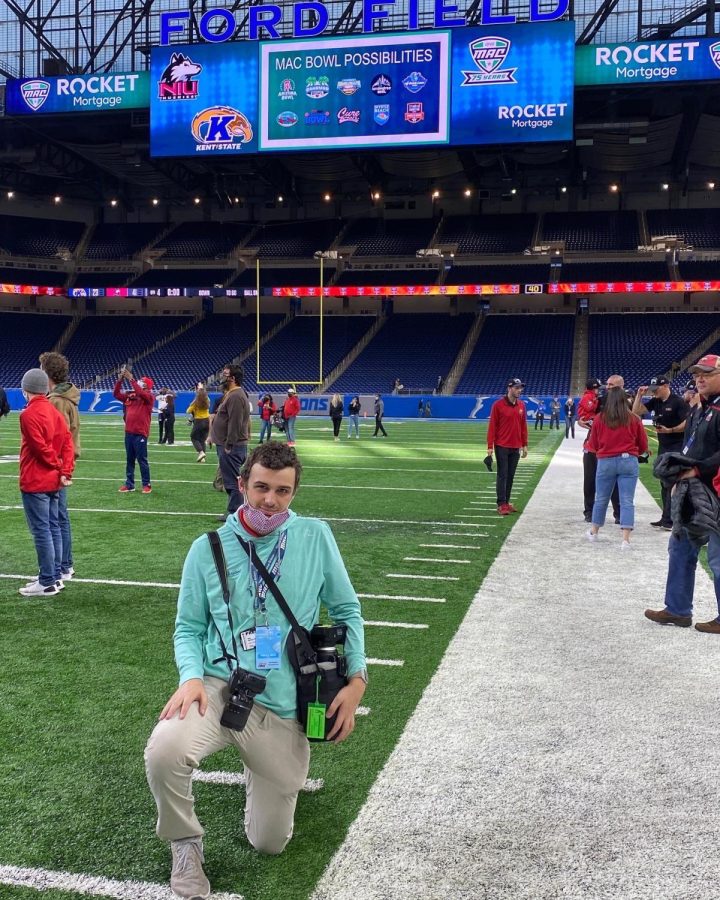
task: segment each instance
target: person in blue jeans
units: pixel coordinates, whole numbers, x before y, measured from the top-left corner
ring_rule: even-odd
[[[692,406],[691,413],[686,420],[682,453],[695,463],[683,473],[681,478],[698,478],[709,487],[718,488],[717,472],[720,466],[720,355],[706,354],[689,370],[694,376],[700,403]],[[683,530],[679,538],[671,535],[668,546],[669,563],[663,610],[646,609],[644,616],[657,624],[687,627],[692,626],[693,597],[699,548],[688,539],[687,533]],[[715,593],[720,613],[720,536],[710,531],[708,536],[707,561],[712,573]],[[715,619],[695,624],[695,629],[704,633],[720,635],[720,614]]]
[[[351,439],[353,430],[354,429],[356,439],[359,439],[359,416],[361,409],[361,402],[359,396],[355,395],[350,401],[348,405],[348,416],[349,420],[348,425],[348,432],[347,437]]]
[[[604,524],[609,501],[616,482],[618,486],[620,506],[620,525],[622,533],[621,551],[631,550],[630,536],[634,527],[634,495],[638,477],[638,456],[648,451],[647,435],[640,419],[630,411],[624,389],[619,387],[608,388],[604,411],[595,417],[588,441],[588,449],[597,455],[596,489],[590,529],[587,533],[588,540],[595,543],[600,529]]]

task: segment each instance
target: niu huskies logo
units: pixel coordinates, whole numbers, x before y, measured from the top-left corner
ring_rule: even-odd
[[[502,70],[501,66],[505,62],[511,47],[511,41],[501,37],[485,37],[472,42],[467,46],[472,58],[479,71],[462,71],[464,79],[461,86],[506,83],[517,83],[514,75],[516,68]]]
[[[223,106],[217,106],[208,108],[197,114],[193,119],[191,127],[192,136],[199,145],[195,150],[228,150],[249,142],[253,139],[253,132],[251,124],[243,113],[231,107]]]
[[[181,100],[198,98],[199,86],[198,82],[191,79],[202,71],[202,66],[193,62],[190,58],[181,53],[173,53],[170,62],[164,71],[158,84],[158,99],[163,100]]]

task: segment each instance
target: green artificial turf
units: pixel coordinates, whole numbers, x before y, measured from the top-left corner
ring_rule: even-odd
[[[388,421],[388,439],[372,439],[366,424],[359,440],[333,441],[329,421],[306,419],[299,421],[297,450],[306,468],[293,508],[301,514],[369,522],[330,521],[355,588],[360,593],[444,597],[445,603],[363,599],[365,619],[428,624],[426,631],[367,627],[367,656],[404,660],[404,667],[370,667],[370,684],[362,704],[372,708],[343,746],[313,746],[310,777],[325,779],[321,791],[300,795],[294,838],[280,858],[261,857],[250,849],[242,828],[243,789],[196,783],[197,812],[206,827],[206,868],[214,890],[242,893],[248,900],[300,900],[308,896],[341,841],[402,731],[515,519],[498,517],[491,508],[479,511],[490,518],[467,521],[494,525],[487,528],[455,524],[477,489],[495,485],[482,464],[486,426],[478,422]],[[144,778],[143,748],[159,711],[176,684],[171,641],[177,590],[164,588],[70,583],[60,595],[37,600],[18,595],[22,580],[0,580],[0,864],[163,883],[169,878],[169,849],[154,837],[154,805]],[[153,494],[118,495],[124,472],[123,434],[119,419],[85,416],[82,428],[83,453],[69,497],[77,577],[177,583],[189,544],[199,534],[218,525],[214,517],[224,511],[225,497],[211,488],[214,461],[198,465],[190,445],[150,446]],[[17,480],[17,462],[0,461],[1,574],[32,575],[36,570],[35,551],[20,508]],[[530,432],[530,462],[540,461],[526,487],[514,492],[513,502],[522,509],[559,441],[559,432]],[[18,452],[17,416],[2,421],[0,456]],[[239,758],[231,750],[206,760],[204,769],[241,770]],[[458,582],[388,579],[388,572],[459,576]],[[26,900],[37,892],[0,884],[1,900]],[[404,556],[471,559],[470,565],[402,561]],[[421,548],[420,543],[472,544],[472,550]],[[81,895],[49,890],[43,898],[80,900]],[[474,534],[472,538],[432,535],[434,530]],[[188,441],[180,425],[177,440]],[[184,515],[142,515],[149,511]]]

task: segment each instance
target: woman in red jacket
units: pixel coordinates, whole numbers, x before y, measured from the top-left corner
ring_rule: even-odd
[[[271,439],[273,417],[277,409],[270,394],[265,394],[258,403],[258,409],[262,424],[258,443],[262,444],[266,436],[268,443]]]
[[[588,540],[595,541],[600,528],[604,525],[609,500],[616,482],[619,490],[620,508],[620,525],[623,535],[621,550],[630,550],[630,535],[634,526],[634,495],[638,477],[638,456],[648,450],[647,435],[640,419],[630,412],[625,392],[622,388],[613,387],[608,390],[603,411],[595,417],[587,447],[597,455],[596,492],[592,515],[592,523],[587,535]]]

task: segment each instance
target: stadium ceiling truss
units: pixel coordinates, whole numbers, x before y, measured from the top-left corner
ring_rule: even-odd
[[[291,203],[316,199],[327,191],[354,198],[379,190],[384,196],[417,194],[438,187],[458,190],[471,186],[505,196],[512,186],[540,192],[558,192],[564,183],[585,191],[593,182],[611,177],[630,181],[671,179],[686,186],[693,176],[714,181],[720,168],[720,91],[717,87],[689,84],[669,93],[649,86],[639,91],[602,91],[576,95],[574,145],[519,145],[508,148],[471,147],[458,150],[401,153],[364,151],[314,155],[312,165],[291,153],[271,161],[251,158],[218,161],[150,159],[147,111],[140,110],[110,118],[87,116],[81,130],[68,134],[66,124],[51,117],[29,121],[0,118],[0,186],[40,195],[52,191],[96,204],[116,196],[128,208],[160,195],[166,203],[187,203],[200,192],[224,208],[240,202],[267,202],[281,196]],[[239,38],[245,37],[251,8],[266,0],[0,0],[0,95],[4,78],[147,70],[152,47],[159,44],[160,13],[188,9],[191,14],[189,30],[178,40],[200,42],[196,21],[207,11],[220,7],[233,11]],[[568,16],[575,22],[577,43],[606,43],[714,35],[720,31],[720,0],[570,0]],[[354,34],[362,31],[362,0],[324,0],[329,16],[328,35]],[[408,0],[397,0],[387,19],[376,23],[376,30],[405,30]],[[529,0],[491,0],[493,13],[528,19]],[[481,24],[483,0],[454,0],[469,24]],[[420,27],[432,27],[434,0],[419,0]],[[540,0],[541,12],[556,8],[556,0]],[[289,36],[291,23],[278,29]],[[283,7],[292,0],[274,0]]]

